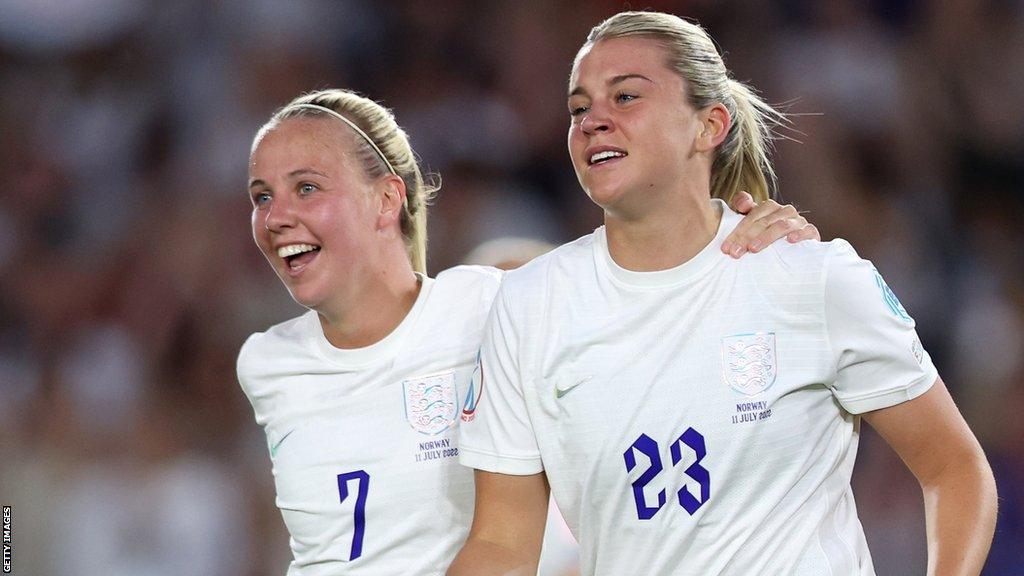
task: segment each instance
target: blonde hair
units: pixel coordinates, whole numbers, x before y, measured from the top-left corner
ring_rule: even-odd
[[[405,131],[397,124],[391,111],[378,103],[348,90],[330,89],[301,95],[276,112],[258,132],[253,142],[253,151],[265,134],[283,120],[296,117],[314,117],[337,114],[361,137],[356,139],[357,157],[369,178],[374,179],[390,174],[395,174],[404,181],[407,190],[400,221],[402,234],[413,270],[426,274],[427,207],[440,187],[438,178],[432,175],[429,181],[425,179]]]
[[[746,190],[759,202],[772,197],[776,186],[776,176],[770,158],[775,127],[788,123],[786,116],[759,98],[753,89],[731,78],[714,43],[702,27],[670,14],[655,12],[621,12],[593,27],[580,53],[602,40],[637,35],[648,36],[660,43],[666,50],[668,67],[676,71],[684,80],[690,104],[698,111],[715,103],[722,103],[730,113],[732,124],[726,137],[716,150],[711,172],[711,196],[728,202],[737,191]]]

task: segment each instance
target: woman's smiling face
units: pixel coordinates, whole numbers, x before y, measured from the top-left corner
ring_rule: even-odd
[[[678,73],[667,67],[665,49],[650,37],[632,36],[603,40],[582,49],[570,76],[568,105],[571,117],[568,138],[568,147],[579,182],[593,201],[609,212],[644,201],[643,189],[660,188],[694,175],[689,161],[693,155],[693,142],[702,128],[697,111],[688,103],[684,81]]]
[[[252,232],[257,245],[296,301],[310,309],[318,309],[343,290],[344,284],[358,281],[358,271],[365,267],[365,259],[371,257],[376,235],[376,211],[373,206],[372,187],[354,152],[354,136],[343,123],[324,118],[297,117],[284,120],[264,133],[252,153],[249,169],[249,193],[253,203]]]

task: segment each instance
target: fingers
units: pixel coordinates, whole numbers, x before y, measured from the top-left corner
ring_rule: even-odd
[[[766,233],[775,222],[782,219],[800,216],[792,205],[782,206],[772,200],[768,200],[752,208],[749,212],[729,235],[723,243],[722,250],[735,258],[739,257],[748,251],[756,251],[768,243],[761,238],[762,234]],[[799,228],[786,229],[787,233]],[[775,236],[774,240],[782,236]]]
[[[801,231],[807,225],[807,221],[801,216],[798,215],[794,217],[786,217],[776,220],[769,225],[753,240],[747,245],[750,252],[757,252],[780,238],[788,236],[791,233]]]
[[[782,206],[771,200],[752,208],[736,228],[726,239],[721,248],[724,252],[737,259],[747,252],[757,252],[778,239],[785,237],[792,243],[808,239],[820,239],[817,229],[798,213],[793,205]]]
[[[757,207],[757,205],[752,196],[747,191],[740,191],[732,196],[731,207],[738,213],[746,215],[753,209]]]
[[[778,211],[781,207],[778,203],[770,199],[760,204],[755,204],[751,195],[743,190],[733,196],[733,208],[746,215],[737,226],[728,236],[721,246],[721,250],[735,258],[739,258],[748,251],[750,242],[772,222],[763,222],[765,217]]]
[[[804,227],[799,230],[787,234],[787,240],[791,243],[795,243],[807,240],[813,240],[820,241],[821,239],[820,233],[816,227],[812,223],[807,223]]]

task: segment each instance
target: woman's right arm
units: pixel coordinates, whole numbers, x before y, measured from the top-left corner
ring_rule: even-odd
[[[536,576],[548,506],[549,487],[544,473],[525,475],[509,475],[475,470],[476,498],[474,518],[468,539],[447,572],[448,576]]]
[[[927,575],[980,575],[993,539],[997,512],[997,497],[995,480],[982,448],[960,413],[941,379],[937,379],[927,392],[909,401],[864,414],[864,418],[898,454],[919,481],[924,497],[928,554]]]
[[[475,469],[475,512],[467,541],[449,568],[449,576],[536,575],[548,507],[549,488],[527,403],[529,391],[521,362],[530,354],[522,348],[528,340],[522,334],[534,316],[521,304],[521,284],[510,284],[511,275],[507,275],[495,300],[485,329],[477,368],[466,396],[459,428],[459,458],[461,464]]]

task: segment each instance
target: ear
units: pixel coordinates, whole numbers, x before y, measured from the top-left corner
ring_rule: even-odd
[[[698,114],[700,124],[695,145],[698,152],[712,151],[722,143],[728,134],[732,120],[727,108],[721,103],[715,103],[703,109]]]
[[[389,174],[378,181],[375,187],[379,201],[378,224],[378,229],[385,229],[400,222],[406,200],[406,188],[404,180],[398,176]]]

